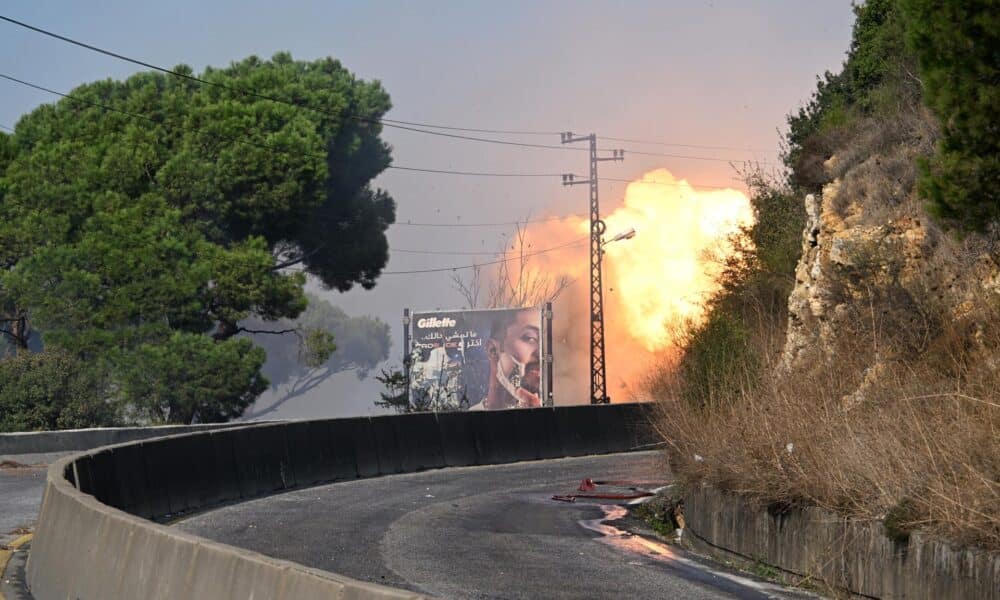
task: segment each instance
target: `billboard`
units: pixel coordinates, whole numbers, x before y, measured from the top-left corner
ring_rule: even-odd
[[[526,408],[551,405],[550,309],[528,308],[481,310],[455,310],[416,312],[404,318],[406,329],[405,343],[409,349],[408,372],[410,404],[424,410],[490,410],[512,408]]]

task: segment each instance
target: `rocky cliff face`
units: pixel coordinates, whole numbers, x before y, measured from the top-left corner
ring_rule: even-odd
[[[922,208],[914,192],[915,157],[929,141],[914,143],[921,135],[912,131],[888,148],[882,148],[848,164],[835,156],[825,166],[834,177],[820,194],[805,197],[807,218],[795,286],[789,298],[789,328],[780,367],[785,370],[807,369],[837,355],[850,354],[861,362],[853,400],[858,400],[889,366],[909,362],[933,349],[944,335],[953,335],[957,323],[965,342],[995,365],[997,356],[984,345],[983,334],[997,314],[995,308],[1000,305],[1000,241],[996,235],[969,235],[960,239],[941,230]]]

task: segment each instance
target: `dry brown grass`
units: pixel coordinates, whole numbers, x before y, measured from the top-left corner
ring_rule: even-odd
[[[858,216],[861,223],[879,225],[912,211],[914,199],[912,192],[918,173],[916,157],[931,155],[939,133],[937,124],[931,113],[918,103],[907,103],[894,113],[860,119],[840,141],[835,153],[835,159],[826,172],[831,179],[842,179],[841,191],[833,200],[833,209],[843,218],[849,217],[849,207],[863,207],[864,213]]]
[[[792,504],[807,503],[861,519],[887,519],[895,536],[917,528],[960,543],[1000,550],[1000,349],[1000,314],[995,307],[981,306],[964,318],[945,321],[923,352],[873,363],[872,357],[892,346],[891,334],[878,327],[863,327],[828,359],[819,359],[809,371],[776,375],[778,350],[784,333],[779,327],[755,336],[760,356],[775,357],[744,373],[718,375],[739,381],[734,391],[699,404],[684,400],[684,382],[672,374],[680,371],[672,364],[660,366],[647,381],[647,388],[659,401],[658,422],[674,471],[688,482],[703,481],[759,499],[763,503]],[[868,374],[862,393],[855,393]]]

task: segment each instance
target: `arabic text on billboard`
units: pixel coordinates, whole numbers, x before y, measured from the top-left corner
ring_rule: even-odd
[[[414,313],[411,320],[412,337],[410,383],[410,400],[413,405],[428,410],[485,410],[541,406],[542,374],[539,358],[541,354],[542,313],[540,308],[517,309],[436,311]]]

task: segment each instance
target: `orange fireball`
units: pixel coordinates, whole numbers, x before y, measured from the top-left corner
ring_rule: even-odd
[[[607,378],[608,391],[614,401],[627,401],[654,354],[675,349],[678,344],[676,333],[703,321],[709,299],[721,289],[719,280],[726,257],[736,251],[731,240],[754,221],[752,206],[746,194],[734,189],[701,191],[663,169],[656,169],[628,185],[623,198],[604,197],[605,214],[604,301]],[[580,403],[589,400],[589,255],[588,247],[589,223],[586,218],[574,216],[538,224],[529,229],[525,242],[532,249],[572,245],[561,250],[533,256],[520,276],[528,279],[563,276],[573,283],[554,302],[555,395],[557,403]],[[610,242],[613,237],[634,228],[637,234],[629,239]]]
[[[747,195],[733,189],[698,191],[663,168],[647,173],[641,180],[628,184],[623,205],[605,218],[609,235],[634,227],[638,234],[630,240],[607,244],[605,250],[606,279],[614,289],[614,305],[620,313],[615,317],[627,330],[629,335],[650,351],[659,350],[675,344],[672,332],[688,324],[698,324],[704,316],[706,303],[718,290],[724,258],[733,252],[732,237],[753,223],[754,215]]]

